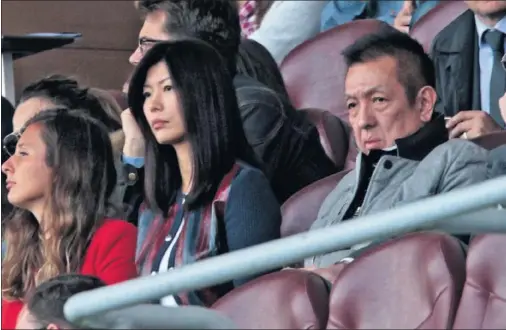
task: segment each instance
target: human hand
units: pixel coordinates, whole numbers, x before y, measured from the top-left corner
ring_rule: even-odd
[[[398,30],[405,33],[409,33],[410,23],[411,23],[413,12],[414,14],[415,6],[414,1],[410,0],[405,0],[402,8],[395,18],[393,26]]]
[[[130,109],[125,109],[121,114],[122,128],[125,135],[125,143],[123,149],[123,154],[128,157],[144,157],[145,141],[144,137],[141,131],[132,114]]]
[[[480,110],[472,110],[468,111],[460,111],[446,122],[446,128],[450,131],[449,138],[455,138],[463,136],[468,139],[472,139],[487,134],[500,130],[501,128],[488,113]]]

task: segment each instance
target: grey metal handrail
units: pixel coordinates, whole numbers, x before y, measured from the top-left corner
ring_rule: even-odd
[[[236,329],[237,327],[231,320],[215,311],[201,307],[193,306],[167,307],[159,305],[146,304],[143,304],[112,311],[97,315],[92,318],[87,318],[79,324],[80,328],[90,329],[193,329]]]
[[[204,288],[235,279],[261,273],[294,263],[309,257],[339,250],[360,243],[382,238],[386,238],[413,231],[442,228],[447,223],[451,224],[458,221],[459,216],[506,203],[506,175],[478,184],[404,205],[388,211],[362,217],[318,230],[314,230],[269,242],[222,255],[178,268],[170,272],[144,277],[78,294],[70,298],[64,308],[66,318],[72,322],[103,312],[154,300],[175,293]],[[506,222],[494,222],[496,231],[506,232]],[[481,218],[476,221],[487,221]]]

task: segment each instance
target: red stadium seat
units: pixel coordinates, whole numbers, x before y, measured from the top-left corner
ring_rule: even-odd
[[[310,121],[315,125],[318,130],[320,137],[320,141],[327,155],[334,163],[339,170],[345,168],[350,144],[350,129],[347,124],[329,112],[319,109],[302,109],[301,111],[305,113]]]
[[[382,27],[390,27],[385,23],[377,20],[365,19],[344,24],[324,32],[296,47],[285,59],[281,65],[281,70],[291,101],[297,109],[308,108],[318,108],[327,110],[347,122],[348,118],[344,100],[344,81],[346,70],[346,66],[341,52],[358,38],[376,31]]]
[[[263,276],[232,291],[220,299],[211,308],[228,317],[241,329],[324,329],[328,318],[328,306],[329,292],[328,283],[321,277],[313,273],[301,270],[289,269]]]
[[[330,300],[328,329],[447,329],[451,328],[465,279],[465,255],[463,247],[454,237],[433,232],[409,234],[382,244],[366,251],[343,269],[333,284]]]
[[[345,170],[324,178],[305,187],[290,197],[282,206],[282,214],[283,218],[281,228],[281,236],[284,237],[307,231],[316,219],[321,205],[331,190],[333,190],[339,182],[350,170]]]
[[[506,329],[506,235],[502,234],[490,234],[479,236],[472,240],[468,253],[467,262],[467,277],[454,326],[454,329]]]
[[[410,30],[410,35],[422,44],[426,52],[429,52],[433,40],[442,29],[468,9],[467,5],[462,1],[440,1],[440,3],[419,19]]]

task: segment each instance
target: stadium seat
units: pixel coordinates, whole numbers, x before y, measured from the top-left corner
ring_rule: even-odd
[[[334,163],[338,169],[344,169],[350,144],[350,129],[347,124],[329,112],[324,110],[311,108],[313,109],[306,109],[298,110],[305,113],[307,117],[317,128],[320,136],[320,141],[327,155]]]
[[[441,233],[427,232],[410,234],[388,241],[365,252],[344,268],[335,282],[330,296],[328,329],[450,329],[453,323],[455,314],[465,279],[465,254],[462,245],[453,237]]]
[[[433,40],[442,29],[468,9],[467,5],[462,1],[441,1],[438,5],[432,9],[419,19],[416,22],[410,30],[410,35],[422,44],[426,52],[429,52]]]
[[[230,292],[215,303],[211,308],[230,318],[240,329],[324,329],[328,318],[328,306],[329,292],[328,283],[321,277],[313,273],[301,270],[291,269],[281,271],[265,275]]]
[[[293,195],[281,207],[282,215],[281,236],[284,237],[308,231],[312,224],[316,220],[321,204],[327,196],[336,186],[339,182],[350,170],[344,170],[313,183],[305,187]]]
[[[486,149],[491,150],[503,145],[506,145],[506,131],[502,131],[493,133],[481,136],[472,140],[470,140]]]
[[[358,38],[376,31],[382,27],[389,28],[389,25],[378,20],[366,19],[344,24],[324,32],[300,45],[290,52],[281,65],[281,70],[291,101],[297,109],[310,108],[318,108],[327,110],[347,122],[348,118],[343,95],[346,66],[341,52]]]
[[[506,329],[506,235],[502,234],[489,234],[476,237],[472,241],[468,252],[467,263],[467,277],[454,326],[454,329]]]

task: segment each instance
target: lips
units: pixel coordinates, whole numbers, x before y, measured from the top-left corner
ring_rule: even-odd
[[[158,120],[153,120],[151,123],[152,128],[155,130],[157,130],[163,128],[168,122],[168,121],[157,119]]]
[[[15,186],[15,182],[11,181],[6,181],[6,189],[9,190],[11,189],[14,184]]]

